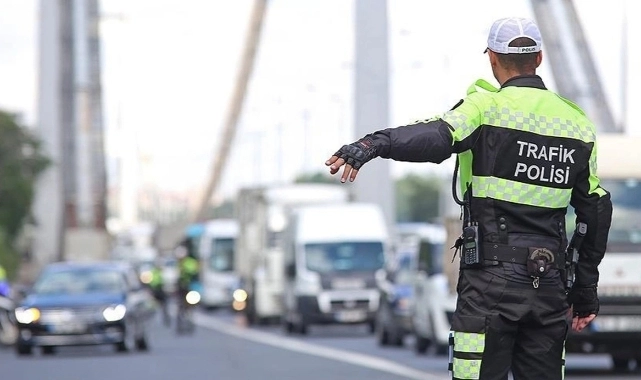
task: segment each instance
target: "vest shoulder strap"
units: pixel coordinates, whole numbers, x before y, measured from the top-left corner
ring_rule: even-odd
[[[494,93],[499,92],[499,89],[494,86],[485,80],[483,79],[479,79],[473,83],[468,89],[467,91],[467,95],[478,92],[479,88],[489,92],[493,92]]]

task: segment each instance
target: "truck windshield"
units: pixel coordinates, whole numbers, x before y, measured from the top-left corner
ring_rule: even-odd
[[[601,179],[601,186],[611,193],[611,198],[613,205],[613,210],[612,221],[608,241],[608,251],[612,252],[621,251],[633,251],[638,252],[641,245],[641,179]],[[566,220],[568,235],[572,234],[574,230],[575,217],[574,212],[569,206]]]
[[[641,180],[637,179],[623,179],[621,180],[602,180],[601,182],[603,187],[610,192],[613,205],[613,214],[611,227],[608,241],[610,243],[633,244],[637,244],[641,245]]]
[[[320,273],[326,273],[340,271],[371,271],[379,269],[383,267],[384,259],[384,251],[382,242],[341,242],[339,243],[317,243],[305,245],[305,254],[306,266],[309,270]]]
[[[232,271],[233,269],[234,254],[235,240],[232,238],[218,238],[216,239],[212,239],[212,249],[208,261],[210,270],[215,271]]]

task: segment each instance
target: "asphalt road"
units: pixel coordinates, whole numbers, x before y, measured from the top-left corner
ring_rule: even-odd
[[[154,321],[150,331],[150,352],[117,353],[110,347],[94,347],[60,348],[53,356],[43,356],[38,352],[32,357],[18,358],[11,349],[0,349],[0,380],[54,380],[151,379],[155,380],[194,379],[230,380],[278,379],[331,380],[346,379],[389,380],[412,379],[434,380],[449,379],[446,369],[447,357],[433,355],[417,356],[410,349],[409,339],[405,348],[380,348],[364,326],[313,326],[308,336],[286,336],[278,326],[247,328],[240,317],[224,312],[199,313],[197,317],[198,327],[194,336],[177,336],[173,331]],[[614,375],[609,369],[611,362],[606,356],[568,356],[568,371],[566,379],[602,380],[641,379],[641,372]]]

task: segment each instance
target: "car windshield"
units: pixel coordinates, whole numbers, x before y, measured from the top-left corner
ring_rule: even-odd
[[[211,254],[208,261],[209,263],[209,268],[214,271],[232,271],[233,269],[234,254],[235,240],[232,238],[218,238],[216,239],[212,239],[212,247]]]
[[[384,261],[384,255],[383,244],[380,242],[341,242],[339,243],[324,243],[306,244],[305,247],[306,268],[312,271],[322,273],[326,273],[340,271],[370,271],[382,268]]]
[[[119,293],[125,291],[125,284],[123,274],[117,270],[97,269],[75,269],[71,270],[46,271],[34,285],[33,290],[35,294],[77,294],[100,293]]]

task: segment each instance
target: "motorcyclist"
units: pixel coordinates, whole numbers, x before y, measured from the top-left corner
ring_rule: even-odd
[[[159,304],[162,310],[163,322],[166,326],[170,326],[170,318],[167,305],[167,295],[164,289],[165,284],[162,272],[162,266],[159,260],[156,260],[153,267],[151,269],[151,280],[149,286],[155,298]]]
[[[180,244],[175,251],[175,255],[178,261],[178,275],[176,291],[178,306],[178,329],[181,329],[180,322],[181,317],[183,316],[188,306],[186,299],[187,295],[192,288],[193,284],[197,281],[199,270],[199,265],[198,260],[191,256],[186,244]]]

